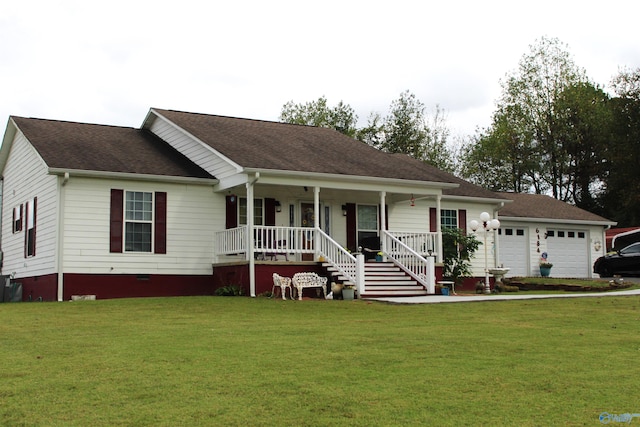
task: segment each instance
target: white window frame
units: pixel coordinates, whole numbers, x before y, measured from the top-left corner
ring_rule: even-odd
[[[155,236],[154,235],[155,200],[154,192],[149,191],[124,190],[124,219],[123,224],[124,252],[133,253],[153,253]],[[136,248],[136,245],[147,244],[143,241],[137,242],[136,240],[130,241],[129,238],[130,234],[128,228],[128,224],[141,224],[148,225],[149,230],[143,232],[149,235],[148,250],[144,248]],[[135,205],[131,211],[129,208],[129,200],[133,203],[143,203],[142,209],[138,209]],[[130,200],[129,195],[143,194],[142,200]],[[146,193],[150,196],[150,201],[143,198]],[[144,209],[144,204],[150,205],[150,210]],[[144,214],[149,214],[148,217]],[[140,214],[143,216],[141,219]]]

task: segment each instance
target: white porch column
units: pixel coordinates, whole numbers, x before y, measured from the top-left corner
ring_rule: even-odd
[[[359,297],[366,292],[365,289],[365,259],[363,253],[357,253],[356,256],[356,265],[357,289]]]
[[[386,228],[387,219],[386,218],[386,192],[382,191],[380,193],[380,219],[381,223],[380,226],[380,230],[384,231],[388,231]],[[386,238],[382,232],[380,237],[381,239],[381,249],[383,253],[387,254],[386,242]]]
[[[435,274],[435,256],[429,256],[425,259],[427,259],[427,294],[435,294],[435,285],[436,281]]]
[[[319,201],[320,187],[316,186],[314,188],[314,262],[317,258],[317,252],[320,246],[319,239],[319,235],[318,230],[320,230],[320,203]]]
[[[255,274],[254,238],[254,184],[257,179],[257,178],[246,183],[247,203],[247,243],[246,241],[247,249],[246,253],[249,263],[250,297],[256,297]]]
[[[439,194],[436,198],[436,220],[437,242],[437,262],[442,264],[443,260],[443,243],[442,239],[441,216],[441,197]]]

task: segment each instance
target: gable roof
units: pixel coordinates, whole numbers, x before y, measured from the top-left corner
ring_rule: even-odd
[[[167,176],[212,179],[213,177],[153,134],[145,130],[132,128],[18,117],[12,116],[11,119],[38,152],[49,168]]]
[[[507,217],[546,220],[555,220],[598,223],[611,224],[616,224],[607,219],[570,204],[546,195],[536,194],[504,192],[501,193],[504,197],[513,201],[513,203],[506,204],[499,212],[499,216],[503,218]]]
[[[451,175],[436,168],[402,155],[390,155],[332,129],[282,123],[159,109],[151,110],[170,121],[237,164],[245,168],[374,177],[419,181],[449,183],[456,182]]]

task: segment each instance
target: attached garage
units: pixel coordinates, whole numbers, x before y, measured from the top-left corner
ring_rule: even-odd
[[[513,202],[504,205],[498,212],[498,217],[502,223],[498,243],[498,263],[511,269],[506,277],[525,276],[540,276],[538,264],[544,251],[548,254],[548,261],[552,263],[551,277],[574,278],[584,278],[595,277],[592,268],[594,260],[605,254],[605,230],[616,223],[577,207],[545,195],[517,193],[499,193]]]
[[[528,229],[521,226],[515,226],[507,224],[503,224],[499,230],[499,239],[500,263],[506,267],[510,268],[509,276],[529,276],[529,246]]]
[[[575,230],[559,228],[555,229],[547,228],[547,250],[550,262],[553,263],[552,275],[562,277],[585,277],[585,272],[589,271],[590,267],[589,262],[589,248],[586,230]]]

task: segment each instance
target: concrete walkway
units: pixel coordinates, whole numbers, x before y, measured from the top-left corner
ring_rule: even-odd
[[[605,292],[585,293],[575,292],[577,293],[551,294],[527,294],[527,291],[521,291],[516,294],[502,293],[504,294],[483,294],[458,296],[454,295],[450,296],[434,295],[418,297],[371,298],[367,300],[372,300],[403,304],[451,303],[462,302],[479,302],[515,300],[527,300],[538,299],[561,298],[594,297],[629,296],[640,295],[640,288],[634,290],[612,291]]]

